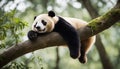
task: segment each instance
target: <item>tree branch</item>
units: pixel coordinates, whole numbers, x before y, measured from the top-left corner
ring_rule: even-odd
[[[41,36],[34,42],[32,42],[28,40],[26,41],[13,46],[7,50],[5,51],[1,54],[0,55],[0,68],[2,67],[11,61],[25,54],[36,50],[41,49],[48,47],[56,46],[65,44],[65,42],[60,35],[54,32],[51,33],[47,35]],[[83,40],[89,37],[97,34],[101,32],[110,27],[118,21],[120,20],[120,4],[115,5],[118,6],[114,8],[107,13],[97,18],[92,20],[89,25],[83,28],[81,28],[78,30],[78,34],[79,33],[82,40]]]

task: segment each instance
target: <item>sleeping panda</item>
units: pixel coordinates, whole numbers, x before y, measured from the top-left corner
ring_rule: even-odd
[[[28,33],[28,38],[32,41],[36,40],[38,36],[40,36],[42,33],[43,35],[50,32],[56,32],[60,34],[66,42],[66,43],[68,46],[70,52],[70,56],[75,59],[78,58],[81,63],[86,63],[87,61],[87,57],[86,55],[93,44],[94,44],[95,40],[95,36],[89,37],[88,39],[84,40],[80,40],[80,39],[76,30],[87,25],[87,22],[84,21],[79,19],[73,18],[64,17],[58,16],[55,15],[54,11],[49,11],[48,14],[42,14],[34,17],[34,21],[32,27],[32,31],[31,29]]]

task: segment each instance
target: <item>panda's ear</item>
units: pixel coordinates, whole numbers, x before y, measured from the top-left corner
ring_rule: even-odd
[[[35,20],[37,16],[34,16],[34,20]]]
[[[53,17],[55,16],[55,12],[53,11],[49,11],[48,14],[48,16]]]

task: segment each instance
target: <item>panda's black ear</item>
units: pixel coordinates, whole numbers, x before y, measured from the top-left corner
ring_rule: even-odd
[[[49,11],[48,14],[48,16],[53,17],[55,16],[55,12],[53,11]]]
[[[34,20],[35,20],[37,16],[34,16]]]

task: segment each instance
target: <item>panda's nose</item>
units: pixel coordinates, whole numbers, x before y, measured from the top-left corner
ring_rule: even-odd
[[[36,30],[40,30],[40,26],[35,27],[38,29]]]

